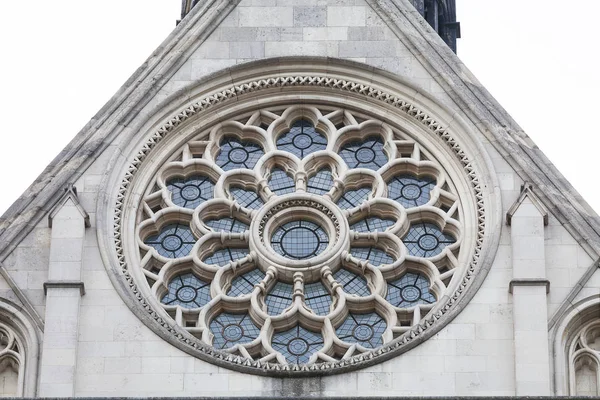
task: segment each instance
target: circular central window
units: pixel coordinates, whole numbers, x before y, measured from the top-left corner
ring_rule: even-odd
[[[276,230],[271,239],[271,244],[277,253],[287,258],[298,260],[308,259],[316,256],[322,253],[326,248],[329,242],[328,236],[324,229],[318,225],[307,221],[294,221],[283,225]]]

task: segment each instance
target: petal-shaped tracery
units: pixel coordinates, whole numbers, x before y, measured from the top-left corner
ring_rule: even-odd
[[[318,315],[324,315],[329,314],[332,302],[332,299],[329,293],[325,288],[321,282],[314,283],[305,285],[304,289],[305,297],[305,302],[309,308],[310,308]]]
[[[278,282],[269,293],[265,298],[265,302],[267,306],[267,310],[270,315],[276,315],[280,314],[292,304],[293,289],[292,285],[286,284],[287,283]]]
[[[302,364],[348,358],[383,345],[401,335],[425,317],[449,287],[447,279],[463,273],[459,243],[463,238],[461,223],[473,221],[460,201],[462,188],[448,178],[455,172],[434,160],[437,152],[425,147],[407,131],[351,110],[319,106],[296,105],[285,108],[281,106],[258,110],[198,133],[163,166],[157,167],[156,177],[144,190],[138,220],[139,260],[155,299],[181,326],[208,345],[229,351],[233,357],[252,357],[254,362]],[[441,254],[448,245],[453,251],[440,261]]]
[[[194,175],[185,179],[181,178],[174,178],[167,181],[167,187],[172,195],[171,199],[174,204],[183,207],[193,209],[202,203],[214,197],[214,183],[210,180],[208,176],[202,175]]]
[[[263,206],[264,202],[258,194],[254,191],[244,189],[236,187],[231,187],[230,192],[233,198],[242,206],[251,209],[257,209]]]
[[[269,187],[274,194],[281,195],[291,193],[295,191],[295,183],[293,178],[281,169],[276,168],[271,171],[268,183]]]
[[[324,168],[308,178],[307,187],[307,191],[310,193],[321,195],[329,192],[333,186],[334,181],[331,170],[328,168]]]
[[[248,230],[249,225],[237,219],[233,218],[220,218],[222,219],[210,220],[205,222],[206,225],[215,231],[231,232],[238,233]]]
[[[371,265],[376,266],[391,264],[395,261],[394,257],[388,254],[384,251],[375,247],[371,246],[372,247],[355,247],[351,248],[350,252],[353,256],[362,260],[368,261]]]
[[[350,229],[359,232],[363,233],[374,232],[382,232],[386,230],[393,225],[394,225],[395,221],[390,219],[384,219],[376,217],[369,217],[355,223],[350,226]]]
[[[327,141],[326,137],[316,131],[314,126],[310,121],[302,119],[295,122],[289,130],[289,131],[278,137],[276,144],[278,149],[290,152],[301,159],[310,154],[321,150],[325,150],[327,146]]]
[[[237,344],[242,344],[251,342],[258,337],[260,330],[253,322],[247,313],[241,315],[226,313],[222,313],[211,321],[210,325],[210,329],[213,335],[213,345],[215,348],[222,349],[230,348]]]
[[[289,364],[306,364],[314,353],[318,351],[324,344],[323,336],[319,333],[312,332],[298,325],[287,331],[274,334],[272,340],[272,347],[283,355]]]
[[[429,223],[418,223],[411,226],[407,234],[402,240],[406,246],[410,255],[420,257],[432,257],[438,255],[446,247],[456,242],[456,239],[449,235],[443,233],[436,225]]]
[[[345,191],[342,196],[338,199],[337,204],[340,208],[344,209],[348,209],[353,208],[358,206],[362,203],[367,200],[372,191],[371,187],[365,187],[357,189]]]
[[[350,343],[356,343],[367,348],[375,348],[383,345],[383,340],[382,336],[387,327],[385,320],[376,313],[364,314],[360,314],[350,313],[341,326],[337,328],[336,333],[339,338],[344,341]]]
[[[363,141],[354,141],[344,144],[340,152],[341,157],[345,161],[349,168],[365,168],[373,170],[377,170],[388,162],[388,157],[384,151],[384,144],[380,137],[371,137]]]
[[[335,280],[342,285],[344,292],[349,294],[363,297],[371,294],[366,280],[363,277],[345,269],[339,269],[334,275]]]
[[[202,307],[208,303],[211,299],[210,292],[210,283],[203,280],[190,273],[176,276],[168,285],[168,293],[163,296],[161,302],[166,305],[178,305],[185,308],[193,308]]]
[[[406,308],[421,304],[430,304],[435,303],[436,299],[429,289],[429,282],[427,278],[420,274],[412,273],[410,272],[405,274],[399,279],[393,281],[389,281],[387,285],[387,291],[386,300],[395,307]]]
[[[144,240],[144,243],[155,249],[160,255],[169,258],[176,258],[188,256],[196,241],[189,226],[180,223],[167,225],[163,228],[158,235],[154,235],[149,237]]]
[[[258,269],[254,269],[233,279],[230,287],[226,295],[233,297],[237,297],[250,294],[254,288],[265,276],[263,272]]]
[[[260,158],[264,155],[264,151],[260,145],[256,143],[248,141],[241,141],[233,137],[225,136],[220,143],[220,150],[215,160],[218,166],[225,170],[230,170],[240,168],[253,169]]]
[[[417,178],[411,175],[404,174],[393,177],[387,184],[388,186],[388,197],[396,201],[406,208],[420,206],[426,204],[430,198],[430,193],[436,185],[435,179],[426,177],[427,178]]]
[[[215,265],[221,267],[231,262],[236,261],[248,255],[249,251],[248,249],[230,248],[224,248],[216,251],[209,256],[204,259],[203,258],[203,262],[210,265]]]

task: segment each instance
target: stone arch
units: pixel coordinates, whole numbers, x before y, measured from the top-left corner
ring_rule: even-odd
[[[0,395],[4,396],[25,397],[34,397],[37,393],[37,383],[39,364],[39,339],[41,334],[24,309],[6,299],[0,299]]]
[[[553,336],[554,374],[554,391],[556,395],[582,395],[591,391],[598,391],[600,367],[600,294],[586,298],[576,303],[566,310],[558,324]]]

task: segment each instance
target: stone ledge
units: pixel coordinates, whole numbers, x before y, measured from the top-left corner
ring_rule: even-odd
[[[43,284],[44,292],[46,296],[48,288],[79,288],[81,296],[85,295],[85,284],[81,281],[48,281]]]
[[[510,281],[509,288],[509,293],[513,294],[513,286],[546,286],[546,292],[548,295],[550,288],[550,281],[546,279],[540,279],[530,278],[528,279],[514,279]]]

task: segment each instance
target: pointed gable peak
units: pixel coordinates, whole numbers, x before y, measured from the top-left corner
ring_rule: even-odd
[[[548,225],[548,211],[537,195],[533,191],[533,187],[528,181],[522,185],[521,189],[521,193],[517,200],[513,204],[509,209],[506,216],[508,226],[511,225],[512,218],[525,202],[533,205],[541,215],[544,221],[544,225]]]
[[[51,210],[48,216],[48,225],[51,229],[53,220],[63,208],[67,205],[71,205],[75,207],[81,215],[84,221],[85,227],[89,228],[91,226],[89,214],[85,210],[78,199],[76,186],[75,188],[72,184],[68,184],[64,189],[64,194],[56,204]]]

